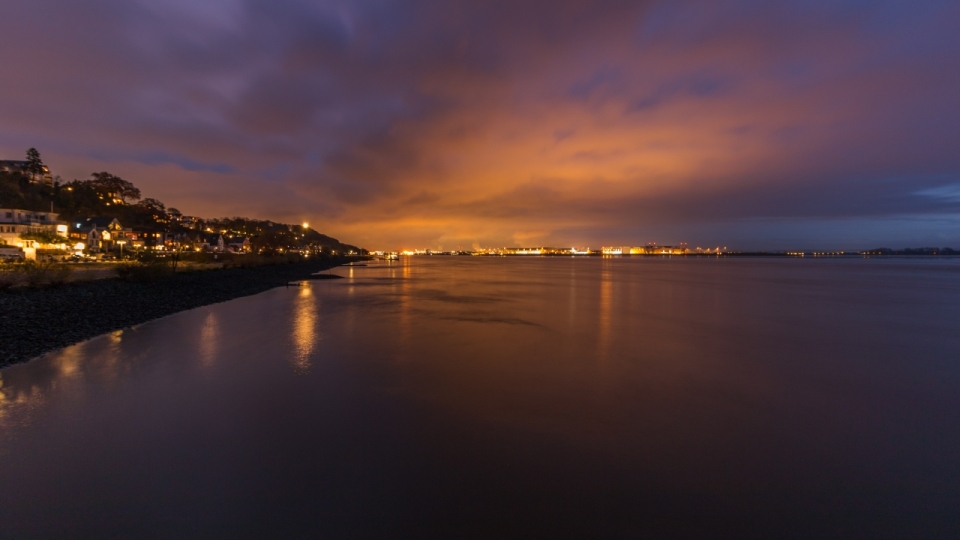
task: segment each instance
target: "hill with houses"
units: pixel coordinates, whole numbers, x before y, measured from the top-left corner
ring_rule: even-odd
[[[10,248],[71,252],[82,252],[87,254],[145,250],[248,252],[267,254],[292,252],[313,253],[364,253],[363,249],[339,241],[305,226],[242,217],[208,218],[186,215],[154,198],[145,198],[133,183],[107,172],[93,173],[89,179],[64,181],[50,173],[36,150],[30,148],[24,161],[0,161],[0,244]]]

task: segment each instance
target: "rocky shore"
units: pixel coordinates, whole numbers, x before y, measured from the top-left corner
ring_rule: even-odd
[[[315,272],[343,264],[346,259],[333,259],[325,261],[316,261],[179,273],[151,282],[141,283],[112,279],[72,283],[53,288],[23,288],[0,292],[0,367],[29,360],[46,352],[67,346],[96,336],[185,310],[255,294],[298,280],[307,279]]]

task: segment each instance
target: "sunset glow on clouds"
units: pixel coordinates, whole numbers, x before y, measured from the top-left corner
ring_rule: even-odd
[[[18,159],[28,146],[38,147],[55,173],[70,180],[108,169],[185,213],[209,216],[244,215],[297,223],[306,220],[322,231],[367,248],[486,246],[675,242],[748,248],[873,247],[879,242],[908,245],[960,245],[960,32],[960,3],[948,2],[807,1],[803,2],[353,1],[93,1],[14,0],[3,8],[9,24],[0,38],[6,80],[0,92],[0,159]]]

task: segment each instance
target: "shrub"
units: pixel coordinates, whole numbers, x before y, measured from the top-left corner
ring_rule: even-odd
[[[21,265],[21,270],[24,278],[27,284],[32,287],[40,286],[45,284],[58,285],[65,283],[71,269],[64,264],[49,260],[45,261],[27,261]]]
[[[262,266],[268,263],[265,257],[254,254],[248,254],[235,257],[230,261],[230,266],[242,268],[252,268]]]
[[[65,244],[69,243],[69,238],[63,237],[51,232],[31,232],[29,233],[24,233],[20,234],[20,238],[26,240],[32,240],[44,244]]]
[[[68,282],[70,274],[73,270],[71,266],[63,263],[53,263],[48,272],[48,285],[55,287],[61,286]]]
[[[0,291],[5,291],[10,289],[23,283],[23,277],[22,264],[0,264]]]
[[[173,273],[171,269],[168,265],[161,262],[127,262],[116,265],[117,276],[124,280],[134,282],[144,282],[155,281]]]

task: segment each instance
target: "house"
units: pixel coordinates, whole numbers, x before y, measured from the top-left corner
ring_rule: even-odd
[[[187,229],[193,229],[199,220],[199,219],[193,216],[184,215],[176,209],[168,209],[167,212],[171,223],[177,224]]]
[[[172,235],[173,239],[173,249],[177,249],[183,251],[204,251],[204,241],[202,235],[198,233],[187,231],[189,232],[179,233]]]
[[[36,249],[63,249],[65,244],[51,244],[49,240],[34,238],[23,238],[24,235],[37,235],[51,238],[67,236],[67,224],[58,221],[58,214],[51,212],[41,212],[18,209],[0,209],[0,243],[10,247],[23,248],[26,258],[35,259]]]
[[[44,165],[42,168],[42,173],[39,177],[35,177],[27,172],[29,162],[17,160],[0,160],[0,172],[21,174],[30,177],[32,182],[53,185],[53,178],[48,167]]]
[[[87,217],[75,219],[69,226],[69,238],[76,243],[74,249],[78,251],[87,250],[91,252],[109,251],[118,246],[117,241],[126,241],[123,228],[115,218],[107,217]]]
[[[202,234],[197,236],[195,247],[196,251],[208,251],[220,253],[227,250],[225,241],[222,234]]]
[[[164,233],[159,229],[147,227],[136,227],[123,230],[125,239],[128,243],[130,249],[135,250],[147,249],[152,250],[162,249]]]
[[[222,234],[214,234],[210,235],[204,235],[203,242],[208,250],[219,253],[226,251],[226,243]]]
[[[248,253],[251,249],[250,242],[248,237],[233,237],[227,240],[227,246],[230,251],[238,253]]]
[[[189,232],[168,232],[163,234],[163,243],[166,249],[174,251],[202,251],[206,246],[204,238],[199,234],[195,233]]]

